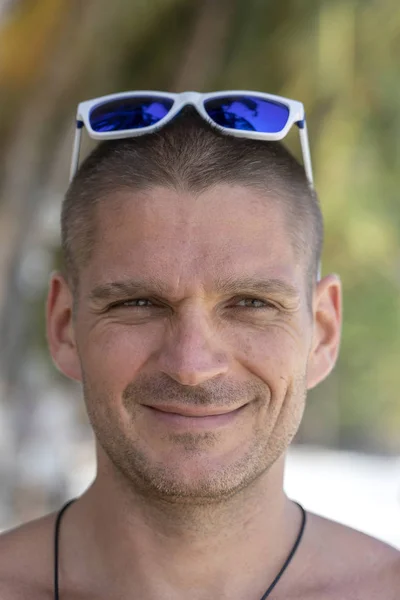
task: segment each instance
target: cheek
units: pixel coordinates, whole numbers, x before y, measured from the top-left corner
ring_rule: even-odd
[[[286,393],[287,388],[300,376],[304,375],[306,369],[307,353],[300,337],[293,334],[293,332],[282,326],[272,326],[265,330],[243,337],[237,347],[240,348],[240,353],[236,354],[237,358],[246,369],[265,382],[269,387],[273,396],[280,396]]]
[[[90,381],[92,387],[103,387],[117,391],[125,389],[126,385],[132,381],[151,355],[154,342],[154,335],[149,331],[143,329],[135,331],[131,328],[114,325],[110,328],[100,325],[95,327],[90,331],[82,334],[81,340],[77,340],[82,366],[86,379]]]
[[[300,424],[305,405],[305,382],[308,356],[306,336],[295,335],[293,331],[283,327],[272,327],[258,335],[247,336],[242,346],[242,362],[244,366],[267,385],[271,394],[269,404],[262,409],[264,424],[263,430],[269,440],[270,447],[275,448],[278,454],[286,448],[296,433]]]
[[[125,388],[151,360],[152,356],[163,346],[164,326],[140,326],[130,327],[113,323],[97,323],[90,329],[81,327],[77,329],[81,333],[77,341],[84,376],[92,388],[107,390],[116,394],[122,392]],[[300,336],[285,324],[278,324],[256,329],[250,332],[237,329],[221,332],[221,342],[232,357],[233,372],[238,370],[238,365],[245,368],[245,378],[249,372],[267,384],[273,396],[281,396],[296,378],[305,371],[306,352]]]

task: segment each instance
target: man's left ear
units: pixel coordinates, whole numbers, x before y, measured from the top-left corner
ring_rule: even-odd
[[[307,388],[311,389],[328,376],[335,364],[338,356],[340,342],[342,321],[342,305],[341,282],[337,275],[332,274],[325,277],[317,283],[313,301],[313,310],[314,328],[312,344],[309,357],[307,379]]]

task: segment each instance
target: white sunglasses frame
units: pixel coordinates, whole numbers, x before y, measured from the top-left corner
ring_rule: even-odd
[[[70,178],[70,183],[78,170],[82,129],[84,125],[90,138],[101,140],[135,137],[156,131],[173,119],[182,108],[187,105],[193,105],[203,119],[220,130],[233,136],[268,141],[276,141],[284,138],[294,124],[298,125],[305,172],[310,186],[314,188],[310,149],[304,107],[301,102],[275,95],[260,92],[244,90],[235,90],[206,93],[200,93],[191,91],[180,93],[174,93],[149,90],[145,91],[130,91],[107,95],[82,102],[78,105],[76,119],[76,126],[71,163]],[[247,95],[274,102],[284,105],[290,110],[286,126],[278,133],[263,133],[252,131],[231,129],[219,125],[210,118],[204,108],[204,102],[210,99],[216,99],[220,97],[238,96],[239,95]],[[95,132],[90,124],[90,113],[96,107],[106,102],[126,98],[142,97],[147,95],[163,97],[174,101],[170,111],[159,121],[153,125],[133,130],[124,130],[104,132]]]

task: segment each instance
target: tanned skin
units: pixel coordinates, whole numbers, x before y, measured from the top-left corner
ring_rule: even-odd
[[[61,528],[60,557],[60,596],[62,600],[108,600],[112,599],[169,600],[259,600],[283,564],[298,534],[301,522],[300,508],[283,493],[284,457],[301,421],[308,391],[329,375],[337,360],[341,327],[341,285],[338,276],[328,275],[316,284],[309,305],[304,257],[295,254],[279,204],[260,192],[222,183],[197,195],[160,187],[143,192],[119,192],[101,203],[96,216],[97,238],[90,261],[82,267],[73,311],[73,293],[59,272],[52,275],[47,306],[48,341],[52,358],[61,373],[82,383],[86,405],[96,437],[97,475],[91,487],[66,511]],[[394,600],[400,598],[400,553],[389,545],[309,512],[304,537],[293,560],[269,600]],[[54,512],[0,536],[0,600],[52,600]]]

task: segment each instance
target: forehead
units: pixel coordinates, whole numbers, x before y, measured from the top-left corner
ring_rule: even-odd
[[[222,184],[197,194],[160,187],[155,187],[145,191],[126,190],[104,199],[98,205],[95,217],[95,241],[91,259],[84,271],[93,283],[131,275],[159,277],[176,285],[178,281],[206,285],[222,275],[233,277],[260,273],[272,277],[297,278],[299,266],[290,238],[282,207],[277,199],[259,191],[241,186]]]

